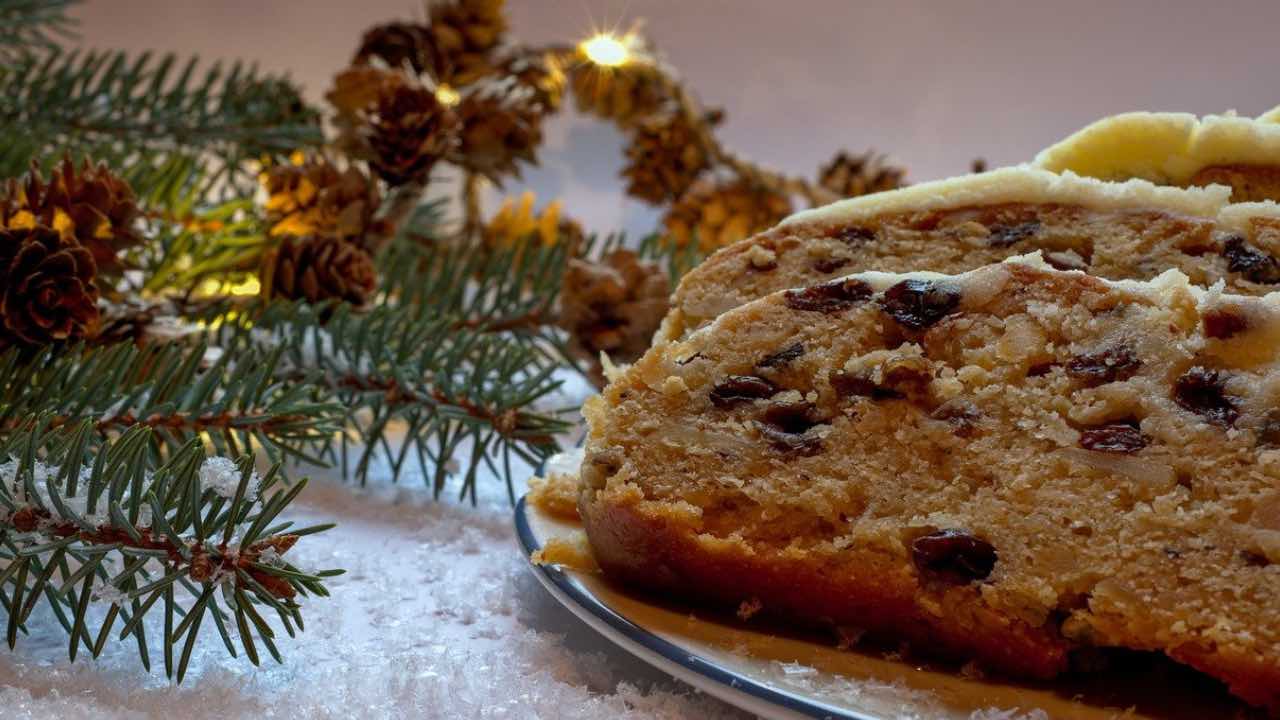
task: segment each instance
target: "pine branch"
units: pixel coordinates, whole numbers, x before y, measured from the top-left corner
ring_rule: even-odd
[[[0,439],[26,426],[34,417],[46,417],[54,429],[89,421],[95,445],[138,425],[151,428],[152,450],[157,459],[174,453],[195,437],[203,439],[220,454],[239,456],[259,444],[274,461],[286,456],[314,460],[306,451],[317,439],[332,436],[344,416],[340,408],[317,398],[315,387],[304,380],[290,386],[274,378],[281,354],[249,347],[234,357],[227,353],[212,362],[206,360],[207,347],[202,344],[187,345],[153,344],[141,350],[126,344],[95,348],[47,348],[31,357],[14,350],[0,354]]]
[[[76,22],[66,14],[79,0],[0,0],[0,62],[4,62],[23,52],[54,47],[60,42],[73,38]]]
[[[194,439],[161,464],[148,451],[156,430],[134,426],[94,452],[88,448],[95,430],[90,420],[51,430],[47,417],[0,442],[0,609],[6,617],[6,640],[12,649],[42,599],[69,636],[69,658],[74,661],[82,648],[96,658],[119,623],[119,640],[134,636],[142,664],[150,670],[151,644],[146,616],[163,615],[161,639],[166,675],[183,680],[205,614],[211,617],[232,657],[239,653],[225,625],[234,619],[243,651],[256,666],[259,641],[278,662],[282,659],[275,643],[276,632],[258,609],[273,609],[290,636],[303,626],[298,597],[329,595],[322,581],[343,571],[305,572],[281,558],[302,536],[326,530],[330,525],[295,529],[290,521],[276,522],[306,483],[284,487],[278,465],[259,478],[248,455],[236,463],[224,458],[207,458]],[[89,612],[95,601],[108,605],[105,613]]]
[[[358,315],[349,306],[323,307],[277,302],[255,308],[242,308],[212,328],[211,340],[233,355],[250,348],[273,347],[282,359],[274,376],[282,383],[310,382],[331,394],[325,396],[346,409],[345,425],[353,434],[326,438],[314,445],[315,454],[341,462],[344,473],[365,481],[375,460],[384,459],[397,480],[410,456],[417,459],[418,468],[437,496],[444,490],[451,460],[459,459],[465,449],[471,456],[460,468],[465,476],[459,495],[476,500],[476,477],[481,466],[489,467],[512,488],[511,456],[515,456],[535,465],[559,449],[554,436],[571,428],[556,409],[542,409],[561,383],[552,376],[558,366],[529,346],[500,335],[459,329],[450,320],[425,317],[418,309],[382,306]],[[347,444],[354,439],[363,446],[351,468]],[[404,441],[395,439],[403,428]]]
[[[322,142],[318,112],[303,102],[299,90],[287,77],[262,74],[256,68],[237,62],[225,68],[219,63],[200,69],[195,58],[183,60],[173,54],[132,56],[122,51],[64,51],[57,49],[24,54],[0,66],[0,129],[8,143],[0,152],[0,175],[17,176],[34,160],[44,163],[66,152],[84,153],[124,171],[142,195],[149,195],[157,182],[170,192],[197,184],[203,189],[219,187],[242,196],[252,194],[256,180],[250,163],[264,155],[280,155]]]

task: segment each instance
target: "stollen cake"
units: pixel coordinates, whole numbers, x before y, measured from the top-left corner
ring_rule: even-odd
[[[1040,249],[1046,262],[1063,269],[1078,269],[1111,279],[1150,279],[1171,268],[1179,269],[1196,284],[1208,286],[1222,279],[1230,292],[1257,295],[1280,287],[1280,209],[1272,202],[1228,204],[1230,189],[1222,186],[1195,188],[1160,187],[1142,179],[1118,183],[1027,167],[1013,167],[866,196],[795,214],[773,229],[718,251],[684,277],[672,298],[672,304],[655,341],[673,340],[706,324],[726,310],[777,290],[810,285],[862,270],[960,272]]]
[[[1220,679],[1247,702],[1280,709],[1280,410],[1280,294],[1254,298],[1194,287],[1175,269],[1147,282],[1107,280],[1051,267],[1034,254],[957,275],[864,273],[768,295],[724,313],[709,325],[677,341],[657,344],[585,406],[589,429],[578,505],[595,557],[608,576],[643,587],[734,606],[744,603],[790,621],[865,630],[1018,676],[1051,677],[1068,669],[1077,650],[1118,647],[1160,652]]]
[[[1136,112],[1100,119],[1040,153],[1034,161],[1037,166],[1056,172],[1068,171],[1106,180],[1146,179],[1158,184],[1184,186],[1224,185],[1232,188],[1234,202],[1280,199],[1280,112],[1280,106],[1255,120],[1234,114],[1210,115],[1200,119],[1191,114]]]

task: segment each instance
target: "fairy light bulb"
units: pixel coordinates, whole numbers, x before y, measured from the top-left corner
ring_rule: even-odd
[[[609,33],[599,33],[584,41],[581,45],[582,50],[588,59],[598,65],[609,67],[617,67],[626,63],[630,56],[630,51],[623,39]]]

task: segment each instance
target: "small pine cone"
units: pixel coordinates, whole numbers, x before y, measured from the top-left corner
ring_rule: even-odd
[[[527,89],[531,94],[531,101],[543,115],[557,112],[561,106],[566,83],[566,76],[558,60],[553,55],[527,51],[520,51],[499,61],[498,72],[503,76],[512,78],[522,87]]]
[[[340,171],[326,159],[318,158],[307,161],[277,165],[263,173],[262,184],[268,196],[265,206],[272,236],[330,235],[345,239],[367,249],[366,236],[378,231],[372,218],[381,201],[376,184],[354,166]]]
[[[118,253],[143,241],[137,227],[139,211],[134,193],[126,181],[116,175],[103,163],[93,166],[86,160],[78,169],[69,156],[55,169],[46,183],[34,167],[23,182],[11,178],[0,193],[0,227],[23,228],[38,224],[57,230],[89,250],[99,272],[117,274],[125,269]]]
[[[15,345],[39,346],[59,341],[84,339],[94,336],[99,326],[98,289],[95,283],[96,265],[91,251],[52,229],[40,225],[30,228],[0,230],[0,347]]]
[[[407,78],[400,72],[365,66],[353,66],[340,71],[334,78],[334,86],[327,92],[325,97],[336,109],[340,120],[353,123],[356,117],[378,102],[379,98],[391,93],[395,87],[408,84]]]
[[[455,143],[454,134],[457,122],[454,114],[440,103],[433,92],[418,85],[391,85],[365,113],[359,132],[368,150],[370,167],[384,180],[392,186],[426,182],[434,165],[451,150]]]
[[[627,193],[656,205],[664,204],[681,196],[710,165],[708,153],[698,132],[683,114],[675,113],[643,120],[637,124],[625,152],[628,162],[621,174],[628,180]]]
[[[541,125],[543,116],[539,106],[533,101],[532,92],[510,79],[505,79],[466,94],[455,109],[461,128],[458,145],[451,161],[460,166],[483,175],[500,186],[503,175],[520,176],[517,160],[536,165],[536,150],[542,141]]]
[[[560,298],[560,326],[569,333],[569,351],[589,364],[593,381],[602,386],[604,382],[599,357],[601,351],[617,362],[633,362],[645,352],[668,309],[669,281],[663,269],[651,262],[642,262],[633,250],[619,249],[608,253],[599,263],[577,258],[570,260],[565,272]]]
[[[683,248],[696,240],[701,251],[710,252],[772,227],[791,212],[791,202],[787,196],[746,179],[741,179],[726,183],[714,183],[707,180],[698,181],[672,205],[664,219],[667,241]]]
[[[420,23],[402,22],[392,22],[386,24],[374,26],[364,33],[361,44],[352,61],[353,65],[367,65],[372,58],[378,58],[391,68],[396,69],[403,68],[406,64],[419,74],[432,70],[432,60],[428,51],[430,43],[428,27]]]
[[[376,269],[370,254],[354,244],[340,238],[319,236],[306,238],[285,237],[278,247],[265,255],[262,270],[262,294],[267,297],[303,300],[314,303],[330,300],[340,300],[357,305],[365,303],[372,295],[376,285]]]
[[[507,27],[503,0],[448,0],[432,4],[428,10],[429,22],[427,29],[429,36],[428,50],[432,60],[432,75],[436,81],[460,88],[494,72],[492,53],[501,41]]]
[[[870,151],[860,155],[854,155],[841,151],[826,165],[820,169],[819,184],[842,198],[848,198],[900,188],[904,185],[905,169],[884,164],[884,158]]]
[[[666,103],[667,97],[656,70],[645,63],[631,63],[616,67],[602,67],[583,59],[572,71],[571,81],[577,108],[581,112],[613,121],[622,127],[628,127],[643,119],[658,113]]]

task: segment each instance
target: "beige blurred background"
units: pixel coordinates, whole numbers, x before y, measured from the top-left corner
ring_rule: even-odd
[[[974,157],[983,156],[994,166],[1027,160],[1042,147],[1102,115],[1138,109],[1258,113],[1280,103],[1280,0],[1200,3],[1180,0],[1040,2],[941,0],[508,0],[513,35],[529,43],[575,41],[597,27],[622,26],[643,17],[650,36],[706,103],[728,111],[722,135],[732,148],[790,173],[810,174],[839,147],[881,150],[908,167],[913,182],[964,172]],[[269,69],[288,70],[313,100],[320,100],[333,72],[346,64],[366,26],[391,19],[422,17],[420,0],[92,0],[78,11],[84,45],[193,52],[208,59],[245,57]],[[542,166],[525,176],[543,201],[557,195],[591,230],[645,232],[654,226],[656,214],[621,194],[621,138],[611,127],[570,114],[548,126]]]

